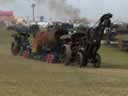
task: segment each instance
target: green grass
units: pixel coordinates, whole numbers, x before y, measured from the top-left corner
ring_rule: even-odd
[[[102,57],[103,67],[117,68],[121,69],[119,68],[126,68],[127,70],[128,66],[128,51],[123,51],[117,48],[109,48],[103,47],[102,49],[101,47],[100,53]]]
[[[116,36],[117,39],[122,40],[128,40],[128,35],[120,35]]]
[[[83,68],[81,69],[77,67],[67,67],[62,64],[46,64],[43,62],[36,61],[32,60],[26,60],[21,57],[17,56],[17,57],[11,55],[9,48],[10,48],[11,36],[10,38],[11,33],[1,29],[0,34],[0,96],[127,96],[128,92],[128,52],[125,52],[118,49],[110,48],[103,47],[100,51],[100,53],[102,56],[102,63],[103,61],[102,67],[98,69],[92,68]]]

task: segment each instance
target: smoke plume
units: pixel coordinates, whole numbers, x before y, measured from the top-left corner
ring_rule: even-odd
[[[67,1],[68,0],[35,0],[35,1],[37,5],[38,16],[39,15],[41,15],[51,17],[53,20],[53,18],[56,19],[62,19],[60,20],[65,19],[66,20],[67,19],[71,19],[80,18],[80,10],[78,8],[74,8],[73,6],[68,4]]]

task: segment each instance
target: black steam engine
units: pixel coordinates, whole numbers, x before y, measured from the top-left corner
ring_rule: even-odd
[[[71,35],[69,42],[65,44],[65,64],[68,65],[72,64],[72,62],[76,62],[80,67],[84,67],[85,66],[89,63],[92,63],[94,67],[98,68],[99,66],[100,68],[101,62],[101,57],[98,52],[99,48],[100,50],[101,45],[101,41],[104,34],[104,31],[105,29],[110,27],[111,26],[111,22],[112,14],[109,13],[104,15],[100,18],[99,23],[97,26],[98,27],[93,28],[89,28],[88,30],[83,33],[76,33]]]

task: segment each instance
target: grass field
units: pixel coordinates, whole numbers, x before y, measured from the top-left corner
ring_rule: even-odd
[[[83,68],[81,69],[77,67],[67,67],[62,64],[46,64],[42,62],[31,60],[26,60],[21,57],[17,56],[19,57],[12,56],[9,50],[10,46],[11,39],[10,34],[11,36],[11,32],[8,32],[2,29],[0,29],[0,96],[128,96],[128,52],[121,51],[118,49],[109,48],[103,47],[100,51],[100,52],[102,56],[102,63],[103,61],[102,67],[98,69],[92,68]]]
[[[128,40],[128,35],[126,34],[124,35],[119,35],[115,37],[119,40]]]

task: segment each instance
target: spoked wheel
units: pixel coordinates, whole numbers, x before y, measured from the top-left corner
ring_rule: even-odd
[[[18,55],[18,54],[20,50],[20,49],[16,43],[14,42],[12,42],[11,47],[11,52],[14,56]]]
[[[101,57],[97,52],[94,64],[95,69],[96,68],[100,68],[101,64]]]

